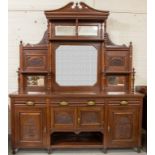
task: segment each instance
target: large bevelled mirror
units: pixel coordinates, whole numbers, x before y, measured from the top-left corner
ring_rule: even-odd
[[[94,46],[88,45],[61,45],[56,49],[55,53],[56,59],[56,83],[60,86],[92,86],[96,84],[97,80],[97,50]]]

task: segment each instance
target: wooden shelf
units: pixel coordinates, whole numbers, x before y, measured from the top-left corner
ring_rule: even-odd
[[[95,146],[93,147],[99,147],[99,149],[102,145],[103,147],[103,134],[100,132],[82,132],[78,134],[76,134],[72,132],[56,132],[51,135],[51,146],[54,148],[67,148],[72,147],[72,148],[76,146],[76,148],[81,148],[85,147],[87,148]]]
[[[59,144],[55,145],[51,145],[51,148],[76,148],[74,149],[81,148],[103,148],[104,145],[95,143],[96,144],[90,144],[86,143],[88,144],[80,143],[80,145],[78,141],[77,143],[69,143],[71,144],[67,143],[69,144],[65,143],[61,144],[57,145]]]
[[[114,71],[116,72],[112,71],[106,71],[101,73],[106,74],[131,74],[133,72],[131,71]]]
[[[50,72],[46,71],[20,71],[20,73],[27,74],[46,74]]]
[[[90,42],[100,42],[98,41],[103,42],[104,42],[104,39],[98,39],[94,38],[96,39],[92,38],[85,37],[81,38],[83,37],[79,38],[76,38],[72,37],[74,38],[70,37],[66,38],[68,37],[65,38],[61,37],[57,38],[48,39],[51,41],[58,41],[69,42],[67,41],[74,42],[80,41],[85,42],[83,41]]]

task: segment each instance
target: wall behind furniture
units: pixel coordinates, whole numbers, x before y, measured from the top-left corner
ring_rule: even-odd
[[[127,44],[127,46],[131,40],[133,43],[133,64],[136,69],[136,76],[135,85],[145,85],[147,81],[146,72],[146,52],[147,54],[146,47],[146,0],[80,0],[86,3],[92,7],[103,10],[109,10],[111,13],[109,17],[108,22],[107,28],[111,38],[114,43],[119,44]],[[9,65],[9,76],[8,80],[9,84],[9,93],[17,90],[17,71],[19,64],[19,43],[21,39],[25,43],[30,43],[34,44],[40,41],[47,27],[46,19],[43,11],[47,9],[55,9],[63,6],[72,0],[13,0],[9,0],[9,39],[8,43],[9,47],[9,59],[8,57]]]

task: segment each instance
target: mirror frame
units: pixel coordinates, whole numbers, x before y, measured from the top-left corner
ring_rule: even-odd
[[[51,53],[52,57],[52,65],[51,67],[53,75],[52,81],[53,91],[56,92],[69,92],[67,91],[76,92],[82,91],[89,92],[99,92],[100,88],[100,77],[101,67],[100,63],[101,65],[101,59],[100,61],[101,56],[100,53],[101,55],[100,48],[101,50],[101,45],[100,43],[90,42],[64,42],[66,43],[62,42],[56,42],[52,44],[51,45],[51,49],[53,49],[53,52]],[[57,48],[62,45],[78,45],[83,46],[81,45],[86,46],[94,46],[97,50],[97,80],[95,84],[96,85],[88,86],[59,86],[61,85],[57,84],[56,79],[56,62],[55,57],[56,59],[56,53],[55,53]]]

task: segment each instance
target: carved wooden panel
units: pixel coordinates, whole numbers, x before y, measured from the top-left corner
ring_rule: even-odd
[[[23,57],[23,65],[24,71],[46,71],[47,69],[47,52],[46,50],[36,49],[35,48],[32,50],[24,50]]]
[[[51,122],[52,128],[59,128],[60,130],[64,128],[69,129],[74,127],[75,125],[76,109],[72,107],[52,107],[51,110]]]
[[[23,106],[16,106],[15,109],[15,125],[17,141],[17,144],[21,146],[23,145],[27,146],[31,145],[33,147],[43,145],[45,142],[45,135],[44,131],[46,127],[45,124],[46,120],[45,119],[45,109],[43,108],[35,108],[31,107],[31,108]]]
[[[40,122],[39,122],[41,118],[40,113],[32,113],[28,112],[30,113],[26,113],[22,112],[24,113],[20,113],[20,124],[21,128],[19,129],[21,129],[20,136],[22,141],[25,140],[39,140],[41,137],[40,132],[41,128],[40,126]]]
[[[125,60],[123,56],[111,56],[111,58],[110,56],[108,60],[109,62],[109,66],[123,66],[125,64]]]
[[[117,139],[128,139],[132,137],[133,126],[132,123],[133,118],[132,114],[124,114],[123,116],[120,114],[118,114],[115,119],[115,133],[114,138]]]
[[[105,66],[106,64],[105,68],[108,73],[108,71],[111,72],[116,72],[125,71],[129,71],[130,67],[130,61],[129,63],[130,58],[129,55],[129,51],[123,50],[125,51],[106,51],[105,54]]]
[[[32,67],[40,67],[44,65],[44,63],[45,57],[43,56],[37,56],[33,55],[35,56],[30,55],[32,56],[27,56],[26,59],[27,66]]]
[[[81,129],[81,127],[92,129],[91,128],[103,127],[104,117],[104,112],[103,114],[104,108],[103,106],[89,106],[87,107],[79,107],[78,110],[78,125]]]
[[[137,138],[139,130],[139,124],[136,122],[139,122],[139,105],[128,105],[124,106],[120,105],[109,105],[108,114],[108,128],[107,126],[108,134],[108,140],[109,146],[114,146],[114,147],[118,145],[123,147],[124,146],[128,146],[132,145],[137,142]]]

